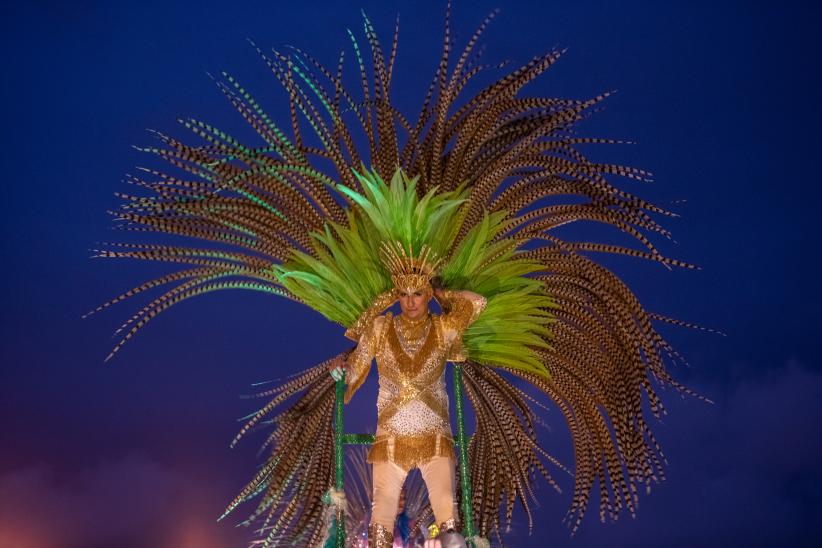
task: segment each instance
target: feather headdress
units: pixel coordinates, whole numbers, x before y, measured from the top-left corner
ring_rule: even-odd
[[[385,241],[380,244],[380,252],[383,263],[390,273],[393,284],[396,288],[411,292],[423,288],[428,285],[435,274],[437,268],[442,260],[437,258],[428,246],[424,244],[416,256],[413,249],[410,245],[406,251],[401,242]]]

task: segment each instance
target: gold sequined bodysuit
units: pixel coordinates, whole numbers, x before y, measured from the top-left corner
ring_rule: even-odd
[[[447,456],[454,459],[454,447],[448,411],[448,398],[445,388],[444,374],[446,361],[463,362],[466,358],[462,340],[462,333],[479,315],[486,305],[485,298],[470,292],[444,291],[451,308],[450,313],[441,315],[430,314],[414,322],[388,312],[363,326],[358,345],[348,359],[348,384],[344,401],[348,402],[367,377],[373,358],[376,357],[379,376],[379,392],[377,401],[378,423],[375,442],[368,455],[368,462],[393,462],[407,470],[424,463],[434,456]]]

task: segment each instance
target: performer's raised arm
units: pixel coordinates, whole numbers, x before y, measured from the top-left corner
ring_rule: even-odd
[[[465,330],[476,320],[487,305],[487,299],[481,295],[467,290],[448,290],[443,288],[440,278],[436,277],[431,280],[434,293],[443,311],[443,318],[445,327],[450,333],[451,341],[450,346],[446,355],[448,360],[452,362],[464,362],[467,358],[467,352],[463,344],[462,337]]]
[[[431,280],[434,287],[434,294],[443,310],[443,315],[447,318],[449,326],[461,333],[475,321],[487,305],[487,299],[481,295],[467,290],[451,290],[443,288],[438,277]]]
[[[371,306],[364,311],[353,325],[347,329],[344,335],[348,338],[354,341],[359,341],[361,335],[366,327],[372,323],[375,318],[381,314],[397,300],[395,289],[391,289],[380,294],[375,298]]]

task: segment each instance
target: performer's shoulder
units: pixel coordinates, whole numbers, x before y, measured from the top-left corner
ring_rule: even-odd
[[[374,318],[373,323],[374,329],[378,329],[385,325],[386,321],[390,320],[393,312],[389,311],[384,314],[379,315]]]
[[[372,325],[372,330],[375,335],[379,336],[384,330],[388,323],[392,321],[393,314],[392,311],[389,311],[384,314],[376,316],[373,320]]]

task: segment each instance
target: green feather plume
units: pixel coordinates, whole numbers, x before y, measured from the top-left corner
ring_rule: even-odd
[[[456,244],[464,213],[460,208],[467,200],[465,184],[452,191],[438,193],[436,186],[419,198],[417,190],[417,177],[411,179],[399,168],[387,185],[375,171],[353,172],[363,188],[361,193],[343,185],[332,186],[353,206],[347,209],[347,225],[327,221],[324,232],[310,234],[315,257],[295,249],[291,261],[272,267],[279,281],[295,296],[330,320],[345,326],[352,325],[377,295],[393,287],[390,275],[379,260],[379,243],[391,239],[417,250],[424,244],[446,259],[441,270],[446,288],[469,289],[488,298],[488,305],[478,319],[464,334],[464,343],[471,359],[487,365],[508,367],[549,377],[534,349],[551,349],[549,324],[554,320],[550,310],[557,306],[545,292],[541,283],[528,275],[545,270],[539,262],[519,258],[517,247],[521,242],[513,238],[499,238],[509,217],[506,211],[489,212]]]

